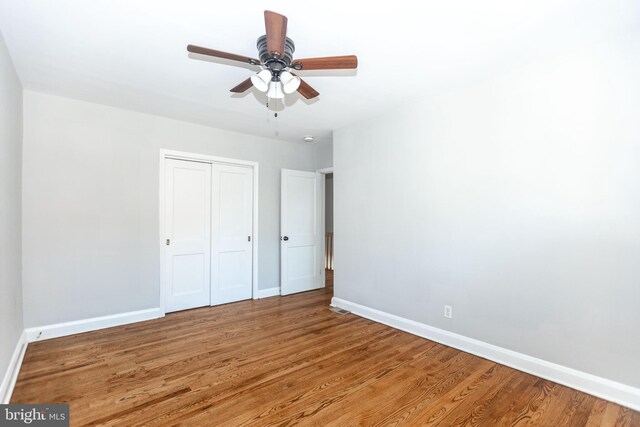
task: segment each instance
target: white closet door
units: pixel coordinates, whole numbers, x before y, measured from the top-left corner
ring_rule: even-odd
[[[319,175],[313,172],[289,170],[283,169],[281,173],[281,294],[283,295],[315,289],[322,287],[321,278],[321,269],[318,261],[321,248],[320,243],[319,205],[320,187]]]
[[[169,312],[210,305],[211,195],[211,164],[188,161],[165,159],[165,166],[165,242],[166,246],[165,267],[165,311]]]
[[[253,203],[253,168],[247,167],[218,164],[213,164],[212,201],[213,216],[212,221],[212,268],[211,305],[228,303],[252,298],[252,252],[253,246],[252,225]]]

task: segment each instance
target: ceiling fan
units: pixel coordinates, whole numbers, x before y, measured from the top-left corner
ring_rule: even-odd
[[[262,70],[239,84],[229,91],[236,93],[243,93],[254,85],[260,92],[266,92],[269,98],[278,99],[297,91],[308,100],[316,97],[320,94],[292,71],[307,70],[356,69],[358,61],[355,55],[301,59],[292,59],[295,48],[294,42],[286,36],[287,32],[287,17],[271,11],[264,11],[266,34],[257,39],[258,59],[192,45],[186,47],[189,52],[261,66]]]

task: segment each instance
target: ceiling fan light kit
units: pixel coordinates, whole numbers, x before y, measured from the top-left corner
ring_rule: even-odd
[[[255,74],[250,77],[251,82],[256,89],[262,92],[266,92],[268,97],[274,99],[282,99],[286,94],[290,94],[296,91],[300,85],[300,78],[291,74],[290,72],[284,71],[280,73],[279,79],[274,78],[270,70],[266,69]]]
[[[259,59],[224,52],[192,45],[186,46],[189,52],[201,54],[261,66],[262,70],[231,89],[233,93],[243,93],[252,86],[262,92],[266,92],[268,98],[275,99],[280,99],[296,91],[308,100],[316,97],[320,94],[292,71],[309,70],[356,69],[358,61],[356,55],[300,59],[292,59],[295,48],[294,41],[287,37],[287,17],[270,11],[264,11],[266,34],[258,38],[257,45]]]

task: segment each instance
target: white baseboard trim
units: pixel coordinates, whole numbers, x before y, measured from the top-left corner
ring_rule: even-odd
[[[458,334],[384,312],[365,306],[334,297],[330,303],[334,306],[348,310],[357,315],[395,328],[496,362],[513,368],[569,387],[624,406],[640,412],[640,389],[591,374],[580,371],[510,350]]]
[[[148,309],[86,319],[43,326],[37,327],[27,328],[26,331],[28,342],[38,341],[65,336],[86,332],[143,321],[159,318],[164,316],[160,308]]]
[[[258,290],[257,294],[256,299],[260,299],[265,298],[276,296],[280,296],[280,287],[271,287],[273,288],[262,289]]]
[[[24,330],[19,338],[0,386],[0,403],[5,404],[9,403],[22,363],[28,343],[26,332]]]

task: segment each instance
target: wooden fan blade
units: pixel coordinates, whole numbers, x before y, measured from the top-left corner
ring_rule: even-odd
[[[300,85],[297,90],[299,93],[307,99],[311,99],[316,97],[319,96],[319,92],[318,92],[307,83],[303,80],[301,78],[301,82]]]
[[[353,69],[357,68],[358,64],[357,56],[353,55],[349,55],[345,56],[325,57],[299,59],[293,60],[290,66],[297,70],[318,70],[341,69]]]
[[[202,47],[193,45],[188,45],[187,50],[192,53],[195,53],[225,59],[247,63],[254,65],[259,65],[260,61],[257,59],[248,57],[225,52]]]
[[[287,18],[284,16],[268,10],[264,12],[267,41],[267,51],[271,54],[278,54],[280,57],[284,56],[286,35],[287,31]]]
[[[238,93],[242,93],[252,87],[252,83],[250,78],[248,78],[230,90],[231,92]]]

